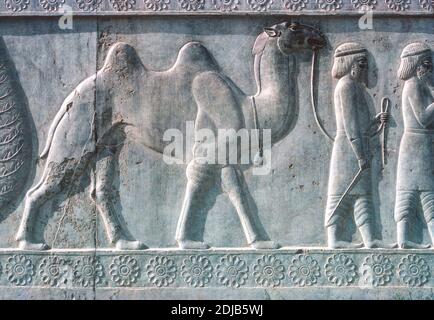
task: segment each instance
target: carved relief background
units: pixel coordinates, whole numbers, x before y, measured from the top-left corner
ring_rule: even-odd
[[[397,76],[401,52],[408,43],[422,42],[434,49],[434,21],[428,16],[420,16],[409,21],[392,15],[374,18],[374,30],[364,32],[358,28],[358,17],[345,16],[335,20],[321,16],[325,12],[357,8],[357,1],[315,2],[233,1],[232,7],[220,1],[188,2],[173,1],[97,1],[91,6],[78,1],[74,5],[84,12],[113,11],[197,12],[218,10],[225,12],[276,11],[276,16],[208,16],[192,15],[188,19],[178,13],[165,18],[154,15],[143,17],[74,17],[74,30],[59,31],[56,17],[18,17],[23,12],[57,11],[42,2],[1,2],[0,11],[19,15],[0,19],[0,75],[0,162],[15,157],[23,161],[23,172],[14,182],[20,190],[7,208],[0,224],[0,285],[17,290],[17,295],[23,295],[21,287],[44,287],[55,298],[108,298],[119,288],[119,297],[132,298],[121,288],[159,288],[171,297],[170,288],[187,288],[193,297],[196,288],[266,288],[271,298],[294,298],[301,287],[315,297],[315,288],[335,288],[330,297],[338,297],[347,288],[368,288],[376,290],[373,297],[409,298],[409,293],[432,299],[434,261],[433,250],[371,249],[327,250],[327,236],[324,220],[327,198],[330,161],[333,144],[320,132],[312,112],[310,87],[312,53],[295,53],[296,61],[290,73],[295,77],[295,97],[298,106],[293,127],[289,134],[272,146],[272,165],[270,174],[256,177],[249,169],[243,173],[248,187],[246,200],[268,238],[280,244],[283,249],[257,250],[249,248],[237,213],[225,194],[219,194],[213,199],[201,202],[204,212],[197,221],[193,236],[209,244],[213,250],[179,250],[175,236],[186,189],[186,164],[166,165],[159,153],[144,147],[138,139],[127,137],[117,157],[110,193],[113,206],[129,236],[148,246],[148,250],[116,250],[107,237],[105,227],[92,196],[92,172],[67,185],[66,189],[42,205],[34,225],[34,241],[44,241],[54,250],[48,251],[18,250],[15,238],[24,208],[24,194],[41,179],[47,162],[36,157],[44,148],[52,122],[67,97],[78,85],[103,67],[110,49],[115,43],[123,42],[133,47],[142,64],[151,70],[166,70],[175,64],[180,49],[188,42],[198,41],[211,53],[222,73],[228,77],[247,95],[255,95],[256,88],[252,47],[264,27],[291,20],[320,28],[327,39],[327,46],[318,52],[315,76],[318,115],[327,131],[334,136],[336,129],[333,98],[336,82],[331,75],[335,49],[345,42],[358,42],[367,49],[370,66],[368,92],[372,102],[369,106],[371,115],[379,114],[382,97],[388,97],[391,101],[387,135],[387,165],[382,169],[380,137],[372,138],[372,200],[375,236],[386,244],[396,244],[397,232],[394,216],[398,152],[403,129],[401,98],[403,83]],[[429,2],[413,1],[401,9],[391,1],[368,2],[377,10],[422,12],[433,9]],[[18,83],[14,110],[12,103],[1,100],[8,90],[3,84],[2,68],[4,64],[11,66]],[[418,207],[418,217],[413,221],[412,240],[418,243],[431,243],[421,211]],[[353,218],[350,213],[343,238],[354,243],[362,242]],[[297,17],[277,16],[284,11],[320,11],[319,17]],[[26,128],[2,134],[2,122],[17,120]],[[17,143],[3,156],[3,146],[17,134]],[[180,90],[168,92],[182,100],[189,94]],[[119,89],[140,90],[132,84]],[[0,194],[4,187],[0,165]],[[282,296],[270,289],[282,288]],[[94,294],[86,290],[94,287],[99,288]],[[61,293],[53,293],[52,288],[61,288]],[[35,289],[32,295],[37,298],[41,293]],[[173,90],[171,83],[161,89]],[[9,106],[16,114],[7,114]]]

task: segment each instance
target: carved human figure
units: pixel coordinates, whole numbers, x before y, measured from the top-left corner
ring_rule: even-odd
[[[368,77],[368,58],[366,48],[358,43],[346,43],[341,45],[335,50],[332,76],[338,80],[334,94],[334,106],[337,130],[334,141],[330,165],[327,206],[325,217],[325,227],[327,228],[328,246],[332,248],[351,247],[359,247],[363,244],[355,244],[342,240],[342,235],[348,215],[353,210],[355,223],[361,234],[365,247],[370,248],[380,246],[380,241],[375,239],[374,234],[373,208],[371,191],[370,148],[371,128],[381,120],[387,122],[387,113],[380,113],[372,119],[368,106],[366,86]],[[349,189],[353,181],[356,181],[353,188]]]
[[[397,236],[399,248],[425,248],[430,246],[416,243],[410,240],[412,236],[412,219],[416,217],[416,212],[420,202],[433,246],[434,244],[434,98],[431,90],[433,65],[430,46],[417,42],[407,45],[403,50],[401,56],[401,62],[398,73],[398,77],[405,82],[402,93],[402,109],[404,125],[404,132],[400,143],[397,174],[395,211],[395,220],[397,224]]]

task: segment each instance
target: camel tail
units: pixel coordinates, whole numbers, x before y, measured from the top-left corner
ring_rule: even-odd
[[[72,99],[75,92],[76,91],[74,91],[66,98],[57,114],[56,115],[51,125],[49,130],[47,139],[46,144],[42,152],[39,157],[41,159],[45,158],[48,154],[53,140],[54,135],[58,125],[66,113],[72,106],[73,104]]]

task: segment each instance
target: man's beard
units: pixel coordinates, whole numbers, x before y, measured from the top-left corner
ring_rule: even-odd
[[[433,72],[432,68],[418,68],[417,72],[417,76],[420,80],[425,82],[428,86],[434,86],[433,76]]]

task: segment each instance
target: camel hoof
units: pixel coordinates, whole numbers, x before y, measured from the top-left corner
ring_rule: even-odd
[[[332,249],[350,249],[361,248],[365,245],[362,243],[353,243],[346,241],[337,241],[328,245]]]
[[[414,242],[410,241],[405,241],[398,244],[398,245],[400,249],[426,249],[430,248],[430,245],[424,244],[418,244]]]
[[[25,240],[21,240],[19,243],[19,246],[18,246],[20,250],[28,250],[41,251],[50,249],[50,248],[47,244],[43,243],[36,243]]]
[[[186,240],[178,240],[178,244],[181,249],[203,249],[201,250],[209,249],[210,247],[209,245],[203,242],[198,241]]]
[[[280,244],[277,243],[273,241],[254,241],[254,242],[250,244],[250,246],[256,249],[276,249],[280,248]]]
[[[148,248],[146,245],[141,242],[136,240],[132,241],[133,240],[127,240],[121,239],[116,242],[116,249],[121,250],[143,250]]]

